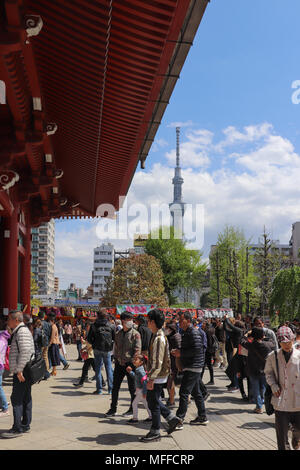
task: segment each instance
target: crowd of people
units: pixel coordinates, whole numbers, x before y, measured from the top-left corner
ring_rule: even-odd
[[[66,358],[66,344],[71,344],[73,337],[79,354],[77,360],[83,362],[81,377],[73,387],[83,387],[88,378],[88,369],[93,368],[96,395],[101,395],[105,386],[111,397],[111,405],[105,416],[112,417],[116,415],[121,384],[126,376],[130,398],[130,407],[123,415],[128,416],[128,424],[138,424],[138,405],[142,402],[148,414],[145,421],[151,423],[149,432],[140,438],[144,443],[160,440],[161,416],[166,420],[168,435],[183,428],[188,407],[193,399],[198,414],[188,423],[193,426],[205,426],[209,424],[205,403],[210,395],[208,386],[214,386],[215,368],[222,368],[228,379],[227,392],[241,394],[241,401],[255,404],[254,413],[263,414],[266,387],[271,386],[278,450],[290,450],[288,432],[292,432],[291,447],[300,450],[300,323],[298,319],[282,324],[276,329],[267,328],[261,317],[243,316],[203,319],[194,319],[189,311],[180,311],[171,318],[166,319],[161,309],[153,309],[148,314],[135,317],[130,312],[123,312],[118,320],[101,308],[96,321],[77,320],[73,328],[69,321],[64,325],[62,320],[53,314],[46,316],[42,311],[34,320],[18,311],[9,312],[7,322],[0,330],[0,418],[10,415],[9,405],[2,383],[4,371],[8,369],[13,376],[11,400],[14,421],[12,429],[0,434],[1,438],[13,438],[30,431],[32,416],[31,382],[22,374],[25,366],[32,356],[44,358],[46,369],[44,381],[57,374],[57,367],[62,363],[65,370],[70,366]],[[210,381],[204,385],[203,378],[207,367]],[[175,400],[176,388],[179,392],[178,406]],[[106,383],[103,375],[104,369],[106,374]]]

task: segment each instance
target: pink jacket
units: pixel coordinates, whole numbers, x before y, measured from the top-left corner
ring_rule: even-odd
[[[5,330],[1,331],[0,332],[0,370],[3,370],[4,368],[6,353],[6,352],[8,345],[8,339],[10,338],[10,334]]]

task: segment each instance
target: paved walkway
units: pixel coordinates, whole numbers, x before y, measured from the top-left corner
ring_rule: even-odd
[[[59,366],[57,376],[33,386],[33,419],[30,432],[14,439],[0,439],[0,450],[106,450],[110,451],[125,450],[161,450],[168,451],[193,450],[277,450],[273,416],[269,417],[265,414],[257,415],[253,413],[254,405],[242,402],[239,392],[234,394],[227,392],[226,386],[229,382],[224,372],[219,369],[215,370],[215,386],[208,386],[211,395],[206,403],[209,422],[207,426],[191,426],[187,423],[196,416],[195,403],[190,404],[183,430],[179,430],[168,436],[163,425],[161,441],[147,444],[139,442],[139,437],[148,433],[149,423],[140,423],[136,425],[127,424],[128,418],[121,416],[129,407],[130,402],[126,379],[120,393],[118,415],[109,419],[103,414],[110,408],[110,397],[105,390],[104,395],[97,396],[92,394],[95,389],[95,381],[85,384],[83,388],[77,389],[72,384],[81,376],[82,363],[76,361],[77,354],[75,345],[69,345],[67,349],[70,368],[64,372]],[[0,419],[0,433],[11,428],[13,421],[12,416]],[[11,376],[4,380],[4,389],[8,399],[11,393]],[[146,410],[139,408],[139,420],[147,417]],[[204,384],[209,380],[208,372],[204,373]],[[93,371],[89,370],[89,378],[93,377]]]

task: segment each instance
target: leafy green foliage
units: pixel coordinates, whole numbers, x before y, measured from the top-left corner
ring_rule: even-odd
[[[243,232],[238,228],[230,226],[225,226],[224,231],[218,235],[217,243],[211,252],[210,258],[211,276],[210,280],[211,290],[209,297],[206,301],[210,305],[217,307],[221,307],[223,298],[230,298],[231,302],[231,306],[236,312],[243,313],[247,313],[257,305],[257,300],[255,288],[255,280],[252,257],[249,254],[249,242],[245,237]]]
[[[299,316],[300,312],[300,266],[294,266],[289,268],[280,270],[275,277],[272,284],[272,290],[270,298],[270,313],[273,318],[275,317],[277,312],[279,321],[282,322],[289,320],[290,321]]]
[[[272,283],[275,276],[281,269],[287,267],[289,263],[289,258],[281,254],[272,241],[264,228],[264,231],[260,239],[260,246],[256,251],[253,257],[254,268],[256,275],[256,285],[259,299],[260,309],[260,314],[263,315],[268,314],[269,304],[272,288]]]
[[[170,236],[164,239],[164,231],[167,229],[161,226],[157,231],[153,232],[145,244],[145,249],[146,253],[153,256],[159,261],[163,276],[164,287],[169,299],[170,304],[177,303],[172,293],[178,287],[182,287],[186,289],[197,289],[201,287],[207,267],[201,260],[202,254],[195,250],[190,250],[186,247],[186,243],[181,239],[174,236],[174,228],[170,226]]]
[[[129,258],[119,259],[116,263],[106,284],[106,290],[103,298],[101,302],[101,306],[111,307],[119,304],[128,303],[137,304],[141,303],[150,304],[155,304],[162,307],[168,307],[167,298],[164,291],[163,276],[159,263],[154,257],[145,254],[139,255],[131,255]]]
[[[38,307],[42,304],[41,303],[39,299],[34,299],[33,296],[38,294],[38,286],[34,275],[31,271],[31,300],[30,302],[32,307]]]

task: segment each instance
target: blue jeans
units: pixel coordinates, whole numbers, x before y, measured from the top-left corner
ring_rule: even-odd
[[[96,380],[96,390],[99,392],[103,391],[102,390],[102,380],[101,369],[103,364],[103,362],[105,367],[106,371],[108,386],[108,390],[109,394],[112,390],[113,382],[113,373],[111,359],[111,351],[107,352],[101,351],[94,349],[95,370]]]
[[[255,376],[250,376],[251,394],[252,397],[256,404],[257,408],[262,409],[264,402],[264,395],[266,387],[266,381],[264,373],[263,375]]]
[[[3,377],[4,369],[0,369],[0,404],[2,404],[2,408],[4,412],[5,411],[8,409],[8,403],[3,389],[2,382]]]
[[[63,366],[66,366],[68,364],[64,356],[60,353],[60,361],[62,362]]]

